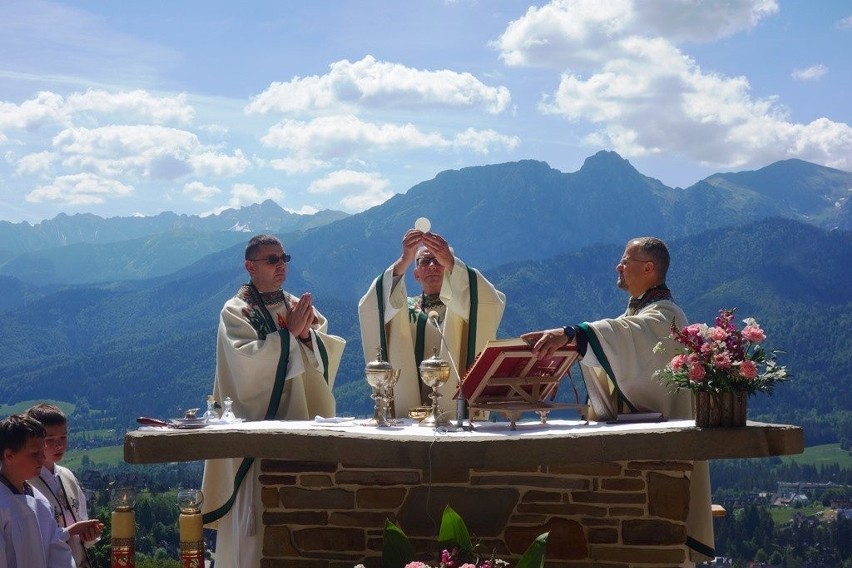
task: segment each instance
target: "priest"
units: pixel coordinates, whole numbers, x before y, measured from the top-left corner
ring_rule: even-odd
[[[656,411],[676,420],[693,418],[690,392],[671,392],[653,374],[667,365],[677,345],[670,337],[673,322],[679,329],[687,324],[686,315],[676,303],[665,281],[670,262],[670,255],[664,242],[654,237],[640,237],[629,241],[616,268],[617,286],[631,295],[626,311],[618,317],[522,334],[539,358],[548,357],[557,349],[569,344],[574,345],[582,357],[581,367],[588,392],[591,420],[611,420],[623,413]],[[691,497],[687,528],[687,543],[694,563],[714,558],[714,549],[708,466],[706,462],[695,462],[691,477]],[[659,342],[663,342],[664,350],[654,349]]]
[[[395,369],[400,369],[400,377],[394,389],[393,407],[396,416],[406,416],[411,408],[432,403],[427,394],[432,391],[419,381],[419,366],[423,359],[431,357],[434,351],[451,366],[450,378],[439,390],[441,411],[448,419],[456,416],[456,403],[452,400],[459,379],[453,364],[462,375],[488,340],[494,339],[505,308],[505,296],[477,270],[468,266],[453,254],[451,247],[441,235],[415,228],[407,231],[403,237],[401,256],[373,281],[359,303],[359,320],[365,362],[374,361],[378,353]],[[408,296],[404,275],[413,263],[413,278],[423,288],[419,295]],[[446,345],[442,342],[438,327],[444,335]]]
[[[328,334],[328,321],[313,305],[311,294],[307,292],[298,297],[282,290],[291,258],[277,237],[259,234],[250,240],[245,250],[244,266],[250,278],[223,307],[218,328],[216,370],[213,388],[214,399],[221,402],[231,397],[233,414],[248,421],[271,420],[307,420],[319,415],[329,417],[335,415],[335,401],[332,390],[345,343],[342,338]],[[206,525],[217,530],[215,561],[217,568],[259,567],[263,543],[261,490],[258,479],[259,465],[253,458],[208,460],[205,464],[202,488],[205,496],[203,521]]]

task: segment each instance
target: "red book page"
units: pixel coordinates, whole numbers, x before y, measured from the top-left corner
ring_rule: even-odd
[[[522,389],[527,393],[534,393],[536,398],[541,399],[555,390],[557,383],[577,358],[577,354],[574,350],[562,349],[549,359],[537,360],[528,344],[518,339],[489,341],[468,370],[462,382],[462,393],[467,401],[510,399],[520,395],[515,389]]]

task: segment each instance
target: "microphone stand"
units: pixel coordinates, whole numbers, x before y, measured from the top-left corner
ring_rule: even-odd
[[[462,391],[461,376],[455,363],[452,356],[451,350],[447,343],[442,330],[438,322],[438,313],[433,310],[428,313],[428,320],[431,321],[437,330],[444,346],[453,369],[456,374],[458,381],[458,391],[456,407],[457,417],[456,426],[460,429],[465,429],[463,425],[465,404],[464,396]]]

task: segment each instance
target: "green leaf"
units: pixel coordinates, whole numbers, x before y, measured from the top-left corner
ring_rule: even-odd
[[[468,557],[472,550],[472,546],[468,530],[464,522],[458,514],[448,505],[444,508],[438,539],[440,547],[450,549],[457,546],[462,552],[462,557]]]
[[[516,568],[543,568],[544,566],[547,539],[549,535],[548,531],[538,536],[528,548],[517,564]]]
[[[404,533],[401,528],[389,521],[386,521],[383,536],[382,563],[383,568],[399,568],[415,560],[415,552],[408,538]]]

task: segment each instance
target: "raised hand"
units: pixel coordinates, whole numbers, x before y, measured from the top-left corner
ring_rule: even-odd
[[[404,275],[408,268],[414,260],[416,255],[417,250],[424,237],[424,233],[416,229],[409,229],[402,238],[402,253],[399,259],[395,262],[393,272],[394,276],[400,276]]]
[[[422,241],[425,247],[429,249],[441,265],[446,269],[452,269],[454,262],[454,257],[452,249],[444,238],[438,234],[429,232],[422,234]]]

